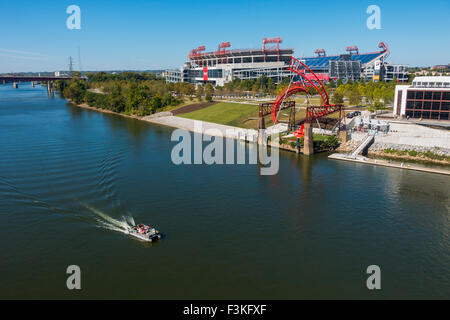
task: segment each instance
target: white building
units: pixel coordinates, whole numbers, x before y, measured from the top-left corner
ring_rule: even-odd
[[[449,116],[450,108],[450,77],[438,76],[433,77],[416,77],[411,85],[400,85],[396,86],[394,105],[394,115],[417,119],[450,120]]]

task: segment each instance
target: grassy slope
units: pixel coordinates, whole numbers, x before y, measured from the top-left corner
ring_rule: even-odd
[[[216,123],[233,126],[242,127],[248,127],[244,124],[249,117],[258,117],[258,106],[254,105],[231,103],[222,102],[212,106],[199,110],[185,114],[179,116],[186,118]]]
[[[250,118],[258,118],[258,106],[254,105],[222,102],[210,107],[185,114],[179,116],[191,119],[199,120],[216,123],[239,127],[256,129],[258,125],[258,120],[247,120]],[[305,108],[297,111],[295,116],[297,121],[306,117],[306,113]],[[289,118],[289,110],[282,110],[279,115],[279,119],[287,121]],[[273,122],[270,116],[265,117],[265,127],[273,126]],[[334,118],[338,118],[339,114],[335,113],[327,117]]]

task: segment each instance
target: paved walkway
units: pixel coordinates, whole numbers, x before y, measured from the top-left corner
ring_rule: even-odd
[[[158,117],[154,118],[148,117],[144,117],[143,120],[154,123],[177,128],[187,130],[187,131],[205,134],[212,136],[216,136],[248,141],[251,142],[257,142],[257,131],[252,129],[247,129],[230,126],[208,122],[196,120],[173,116],[167,116],[165,117]]]
[[[374,140],[374,136],[370,134],[368,134],[364,140],[359,144],[351,154],[352,157],[356,157],[363,152],[364,149]]]

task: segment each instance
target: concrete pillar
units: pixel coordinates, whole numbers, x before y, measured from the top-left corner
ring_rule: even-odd
[[[13,88],[18,88],[18,83],[17,82],[13,82]]]
[[[346,143],[349,139],[348,132],[347,130],[341,130],[338,137],[339,139],[342,143]]]
[[[258,122],[258,144],[265,144],[267,143],[266,139],[265,130],[265,122],[264,117],[260,116]]]
[[[264,117],[260,116],[259,115],[258,125],[258,129],[266,129],[265,126],[265,121]]]
[[[264,129],[259,129],[258,132],[258,142],[257,140],[258,145],[267,145],[267,143],[266,130]]]
[[[313,136],[312,125],[309,123],[305,123],[304,126],[304,149],[303,153],[306,155],[310,155],[314,154]]]

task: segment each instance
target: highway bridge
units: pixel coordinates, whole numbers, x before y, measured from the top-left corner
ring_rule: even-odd
[[[59,77],[53,76],[27,76],[11,75],[7,75],[5,76],[0,76],[0,83],[4,83],[25,82],[45,82],[50,81],[65,80],[69,80],[73,78],[69,76],[63,76]],[[86,79],[84,78],[79,78],[82,79]]]
[[[32,82],[50,82],[60,80],[69,80],[73,78],[69,76],[56,77],[54,76],[22,76],[8,75],[4,76],[0,75],[0,83],[5,83]],[[79,77],[79,79],[83,80],[87,80],[87,78],[85,77]]]

